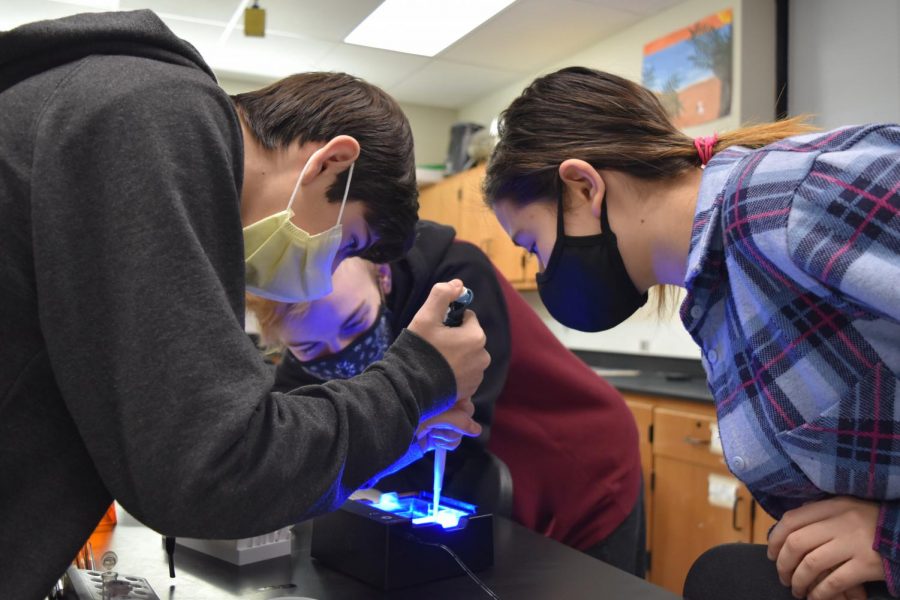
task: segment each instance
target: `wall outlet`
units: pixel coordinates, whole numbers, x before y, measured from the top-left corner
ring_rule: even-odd
[[[650,352],[650,341],[645,339],[639,341],[639,348],[640,352],[642,352],[646,353]]]

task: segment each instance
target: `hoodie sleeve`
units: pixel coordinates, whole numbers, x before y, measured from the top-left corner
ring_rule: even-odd
[[[201,71],[133,57],[98,56],[85,59],[48,99],[35,131],[31,207],[35,270],[41,327],[55,376],[71,416],[105,485],[130,513],[154,529],[175,536],[237,538],[260,534],[338,506],[355,489],[406,453],[421,415],[447,406],[456,395],[452,370],[436,349],[406,330],[383,359],[359,378],[303,388],[292,395],[270,392],[274,377],[243,330],[243,259],[239,202],[242,168],[241,130],[228,97]]]
[[[302,368],[297,360],[289,350],[285,350],[282,354],[281,360],[275,371],[275,383],[273,387],[273,391],[288,393],[301,387],[323,383],[323,381],[309,374]]]

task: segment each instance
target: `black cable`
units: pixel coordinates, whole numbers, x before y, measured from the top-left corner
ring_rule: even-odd
[[[409,537],[414,541],[421,544],[440,548],[448,553],[459,565],[470,578],[491,598],[495,600],[500,600],[499,596],[494,592],[479,578],[475,574],[458,556],[453,550],[444,544],[424,541],[410,534]]]

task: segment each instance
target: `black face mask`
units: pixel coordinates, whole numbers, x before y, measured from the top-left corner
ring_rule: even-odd
[[[349,345],[337,353],[309,361],[297,361],[306,372],[321,380],[326,381],[351,378],[363,372],[372,363],[382,359],[393,340],[389,318],[390,314],[386,308],[382,307],[372,325]]]
[[[611,329],[625,320],[647,302],[648,295],[639,293],[628,275],[617,246],[616,237],[608,225],[606,199],[603,199],[600,218],[603,234],[575,237],[564,235],[563,200],[561,191],[559,198],[557,238],[545,270],[536,277],[541,300],[551,315],[564,326],[581,331],[596,332]]]

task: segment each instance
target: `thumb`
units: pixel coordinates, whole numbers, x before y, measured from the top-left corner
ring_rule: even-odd
[[[426,300],[419,311],[419,315],[425,320],[438,324],[442,323],[447,311],[449,304],[458,298],[462,293],[464,289],[462,280],[455,279],[449,282],[435,284]]]

